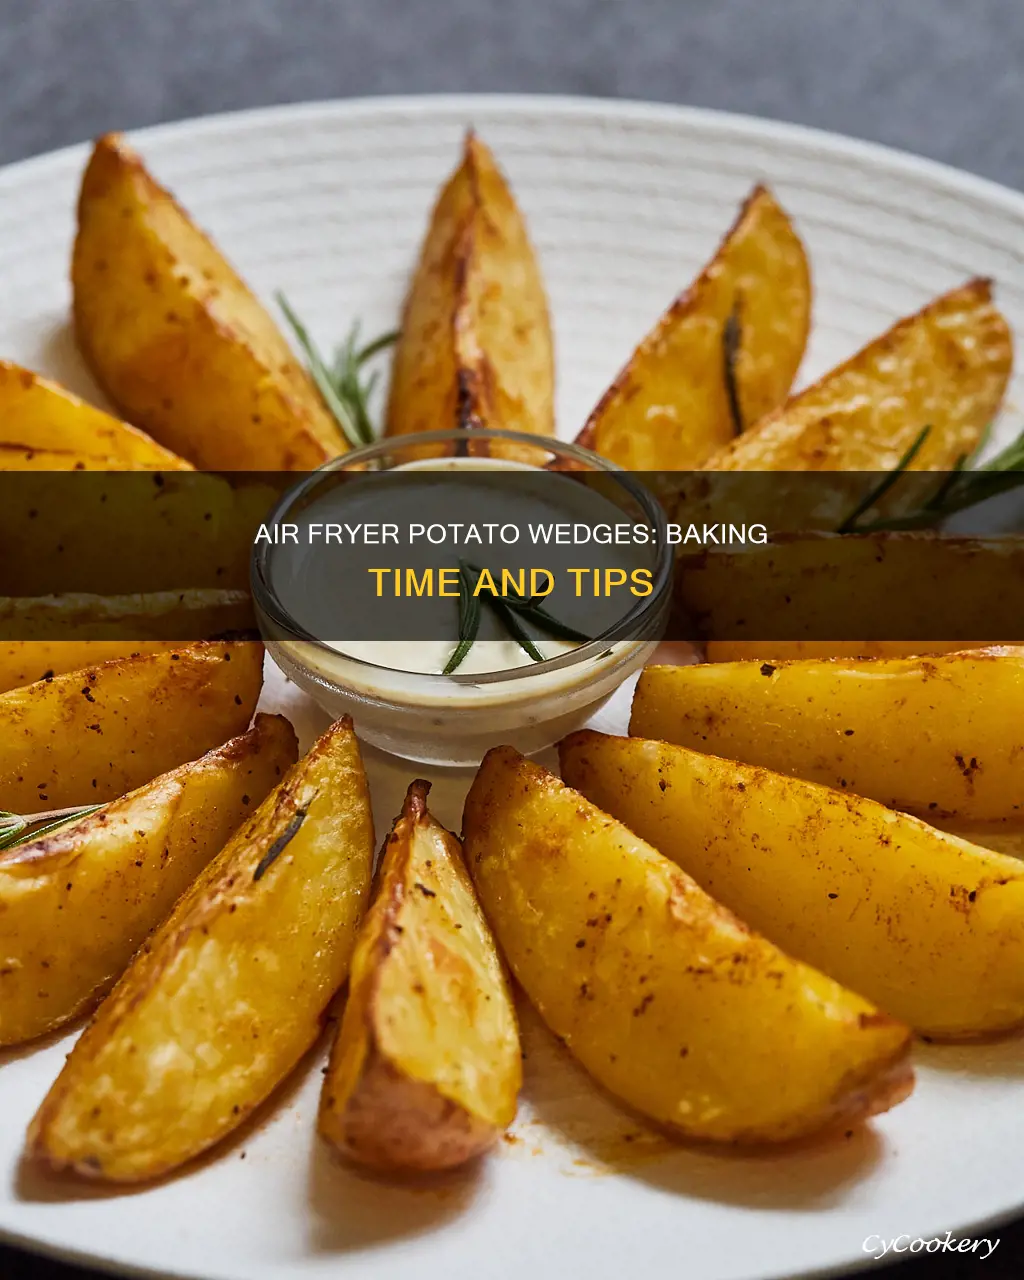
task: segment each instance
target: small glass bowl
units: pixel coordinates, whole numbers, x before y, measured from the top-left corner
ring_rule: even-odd
[[[670,604],[673,556],[664,536],[664,513],[654,496],[629,473],[596,454],[576,445],[514,432],[459,428],[385,439],[328,462],[285,494],[269,521],[284,522],[301,506],[323,472],[388,470],[435,457],[442,468],[458,465],[456,458],[489,456],[514,460],[515,466],[606,473],[616,480],[641,519],[656,529],[652,593],[637,601],[615,631],[631,638],[618,640],[607,633],[542,663],[481,673],[444,675],[401,670],[352,657],[309,635],[284,607],[271,584],[270,561],[276,547],[266,543],[256,544],[252,565],[252,587],[257,617],[269,651],[281,670],[333,717],[350,714],[363,740],[406,760],[445,766],[475,766],[490,747],[508,743],[527,755],[538,752],[584,724],[624,680],[647,662],[659,640]]]

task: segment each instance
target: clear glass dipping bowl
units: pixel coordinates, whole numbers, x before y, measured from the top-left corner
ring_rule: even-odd
[[[560,656],[532,665],[483,673],[443,675],[399,670],[352,657],[311,636],[286,610],[273,589],[270,565],[275,546],[257,543],[252,561],[252,587],[258,620],[269,651],[284,673],[332,716],[351,715],[363,740],[407,760],[443,766],[475,766],[490,747],[508,743],[527,755],[538,752],[584,724],[624,680],[648,660],[661,637],[671,598],[672,554],[664,536],[664,514],[655,497],[629,473],[588,450],[575,445],[520,433],[471,428],[432,432],[386,439],[335,459],[303,479],[285,495],[267,522],[285,522],[303,503],[323,472],[389,470],[434,456],[448,469],[458,457],[498,456],[528,467],[608,473],[639,520],[657,529],[652,594],[637,599],[620,626],[631,638],[617,639],[606,633]]]

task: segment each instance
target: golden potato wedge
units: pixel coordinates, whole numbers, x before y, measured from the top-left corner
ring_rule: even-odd
[[[679,1136],[738,1143],[783,1141],[884,1110],[906,1096],[912,1086],[908,1030],[832,980],[788,957],[713,901],[687,874],[563,783],[508,747],[487,754],[467,798],[464,820],[465,857],[484,909],[512,971],[545,1021],[597,1080],[627,1104]]]
[[[350,719],[333,724],[199,876],[152,939],[144,945],[77,1044],[34,1119],[28,1135],[28,1153],[50,1166],[113,1182],[135,1182],[159,1176],[188,1161],[236,1128],[287,1077],[320,1034],[327,1005],[345,979],[369,885],[374,843],[368,788]]]
[[[100,596],[85,594],[37,597],[0,597],[0,638],[0,668],[0,692],[50,676],[141,652],[163,652],[191,639],[242,638],[235,633],[255,631],[256,624],[251,595],[242,591],[207,589],[181,592],[162,592],[122,596]]]
[[[112,800],[244,731],[253,715],[262,685],[263,647],[257,642],[183,644],[170,651],[120,659],[54,677],[0,694],[0,808],[23,814]]]
[[[64,452],[110,459],[115,470],[139,465],[167,470],[190,470],[192,465],[135,428],[90,405],[59,384],[7,361],[0,361],[0,443],[24,446],[28,449]]]
[[[1024,864],[978,847],[872,801],[753,766],[705,755],[683,747],[636,738],[613,738],[585,731],[566,738],[560,749],[562,772],[568,782],[686,870],[709,893],[790,954],[828,974],[918,1030],[936,1038],[959,1039],[1006,1030],[1024,1023]]]
[[[709,641],[705,647],[705,660],[710,663],[751,660],[780,662],[804,659],[859,658],[896,658],[957,652],[970,645],[963,641],[819,641],[770,640],[766,641]]]
[[[126,968],[141,942],[165,919],[177,899],[297,759],[297,739],[284,717],[259,715],[250,731],[59,830],[0,852],[0,1046],[15,1044],[47,1033],[96,1004]]]
[[[830,647],[847,643],[845,637],[871,637],[873,641],[905,644],[904,654],[935,648],[934,636],[944,637],[937,647],[949,650],[978,646],[987,637],[1018,639],[1021,635],[1020,595],[1024,589],[1024,541],[1019,537],[972,538],[924,532],[858,534],[774,534],[770,543],[734,549],[725,546],[677,556],[674,569],[676,606],[692,623],[692,634],[702,640],[755,643],[759,654],[765,643],[814,642]],[[856,650],[863,650],[865,639],[852,642]]]
[[[742,207],[737,219],[702,274],[674,302],[645,337],[589,417],[576,441],[633,471],[693,470],[786,399],[800,364],[809,332],[812,289],[807,254],[791,222],[768,188],[757,185]]]
[[[481,1154],[514,1119],[522,1072],[516,1015],[503,968],[465,868],[460,842],[430,815],[427,805],[428,783],[417,781],[410,786],[402,812],[386,842],[374,901],[361,929],[352,961],[348,1000],[324,1080],[319,1119],[319,1133],[355,1161],[383,1172],[414,1172],[453,1168]]]
[[[274,482],[209,474],[141,470],[110,476],[52,474],[50,468],[10,478],[0,490],[0,596],[28,596],[75,593],[118,595],[199,589],[248,590],[254,536],[279,497],[279,476]],[[105,462],[92,470],[109,470]]]
[[[119,134],[99,138],[82,180],[72,267],[74,318],[79,347],[98,381],[120,413],[200,469],[281,471],[313,468],[348,449],[339,427],[268,313],[220,253],[164,188],[151,177],[140,158]]]
[[[457,426],[500,428],[545,435],[554,433],[554,361],[551,325],[541,273],[520,210],[490,150],[471,130],[466,136],[461,163],[443,189],[435,207],[405,305],[401,334],[395,353],[387,414],[387,435],[398,435]]]
[[[1007,646],[919,658],[807,660],[777,663],[755,661],[646,668],[635,693],[629,732],[638,737],[659,739],[873,798],[888,806],[922,815],[952,815],[971,820],[1006,819],[1024,811],[1024,647]]]
[[[805,470],[881,471],[894,468],[925,426],[932,429],[909,467],[918,470],[947,470],[974,450],[1002,402],[1012,366],[1013,342],[1008,323],[992,302],[991,281],[978,278],[932,301],[918,313],[906,318],[712,456],[703,465],[710,470],[800,471]]]
[[[0,442],[0,472],[63,472],[137,470],[160,470],[157,465],[137,460],[121,461],[110,455],[92,455],[69,449],[45,448],[5,442]]]

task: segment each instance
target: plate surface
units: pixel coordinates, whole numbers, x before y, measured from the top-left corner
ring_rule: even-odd
[[[976,1047],[918,1047],[919,1087],[909,1102],[845,1140],[782,1154],[741,1157],[670,1148],[602,1098],[525,1010],[526,1084],[521,1114],[509,1141],[474,1173],[427,1188],[390,1187],[345,1171],[313,1139],[321,1050],[316,1051],[255,1125],[199,1166],[161,1185],[124,1195],[56,1184],[18,1166],[24,1126],[58,1070],[74,1035],[0,1057],[0,1233],[13,1241],[120,1270],[212,1280],[393,1280],[410,1275],[450,1280],[687,1275],[687,1280],[757,1280],[866,1263],[865,1237],[936,1236],[1024,1207],[1024,1067],[1019,1041]],[[1024,333],[1024,198],[971,177],[896,153],[803,130],[702,111],[557,99],[438,98],[312,105],[208,119],[140,133],[135,139],[149,162],[265,298],[282,288],[325,347],[340,339],[357,316],[368,333],[393,324],[431,203],[469,122],[481,130],[511,177],[539,250],[552,303],[558,347],[560,433],[569,438],[639,337],[712,251],[752,181],[767,180],[796,219],[810,250],[816,283],[814,333],[801,381],[813,377],[903,314],[970,275],[991,274],[1016,333]],[[86,151],[76,148],[0,171],[0,354],[54,376],[101,403],[76,353],[68,322],[67,271],[77,184]],[[379,833],[389,826],[414,768],[368,752]],[[316,708],[272,673],[263,705],[289,713],[306,743],[325,721]],[[467,775],[434,771],[434,804],[441,819],[458,829]],[[629,691],[623,690],[598,718],[600,728],[624,731]],[[998,435],[1013,431],[1019,380]]]

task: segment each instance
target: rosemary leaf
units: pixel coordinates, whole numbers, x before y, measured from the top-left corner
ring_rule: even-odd
[[[8,811],[0,811],[0,851],[12,848],[24,843],[41,838],[78,819],[97,811],[103,805],[90,805],[47,811],[32,815],[21,815]]]
[[[263,857],[258,864],[253,875],[253,882],[259,881],[288,845],[297,834],[307,816],[309,804],[298,809],[283,833],[274,840]]]
[[[310,375],[350,445],[355,447],[371,442],[361,434],[360,428],[348,405],[340,395],[331,371],[327,366],[307,330],[287,301],[283,293],[276,293],[276,300],[305,355]]]
[[[854,509],[837,527],[837,533],[847,533],[857,531],[855,527],[860,517],[874,506],[895,484],[916,456],[925,442],[931,431],[931,425],[926,425],[907,449],[893,470],[887,473],[883,478],[857,505]]]
[[[481,600],[473,593],[479,574],[479,570],[473,577],[473,569],[465,561],[459,560],[459,640],[441,674],[452,675],[462,664],[476,640],[479,632],[481,617]]]
[[[531,601],[520,603],[505,600],[506,605],[521,618],[532,623],[555,638],[583,642],[590,642],[594,637],[578,630],[556,618],[541,606]]]
[[[516,613],[504,599],[494,597],[489,599],[488,603],[500,620],[510,635],[529,657],[535,662],[542,662],[546,660],[537,648],[529,634],[521,624]]]
[[[722,333],[723,375],[727,400],[735,434],[740,435],[745,431],[737,381],[736,365],[742,338],[742,331],[740,319],[740,301],[738,296],[730,313],[725,322]]]

